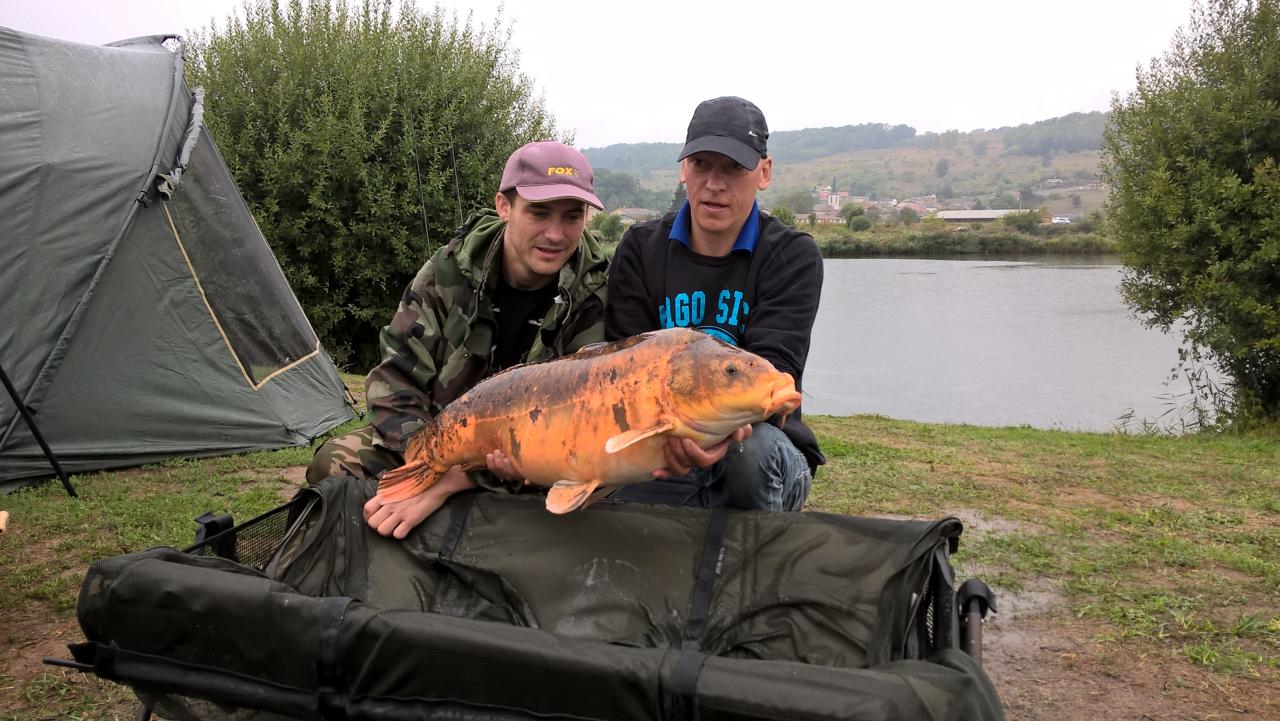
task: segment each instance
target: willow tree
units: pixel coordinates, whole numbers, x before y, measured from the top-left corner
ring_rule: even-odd
[[[1125,97],[1115,97],[1104,143],[1104,175],[1113,188],[1108,210],[1109,226],[1122,247],[1126,267],[1121,289],[1128,303],[1148,325],[1168,329],[1182,326],[1186,338],[1185,355],[1212,360],[1233,381],[1236,418],[1280,419],[1280,166],[1280,0],[1210,0],[1194,7],[1189,25],[1177,32],[1169,50],[1138,71],[1136,89]]]
[[[390,0],[356,5],[345,0],[280,3],[258,0],[225,24],[195,35],[187,47],[189,84],[205,88],[206,120],[242,192],[321,339],[336,358],[359,373],[375,362],[377,332],[389,319],[407,282],[440,243],[446,241],[470,211],[491,203],[506,156],[525,142],[553,136],[554,124],[528,78],[518,71],[518,54],[508,46],[510,32],[499,19],[489,28],[437,8],[426,14],[407,2],[394,12]]]

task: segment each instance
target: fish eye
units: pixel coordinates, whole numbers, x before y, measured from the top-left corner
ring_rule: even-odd
[[[730,364],[726,368],[726,373],[731,376],[737,374],[738,370],[735,365]]]

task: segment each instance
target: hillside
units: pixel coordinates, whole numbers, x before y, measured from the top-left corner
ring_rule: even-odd
[[[1107,117],[1103,112],[1073,114],[1021,126],[966,132],[952,131],[919,135],[910,126],[879,124],[773,132],[769,148],[775,160],[774,183],[762,198],[766,208],[788,194],[826,184],[853,194],[885,199],[935,195],[948,206],[971,207],[977,200],[986,205],[1006,194],[1016,199],[1024,187],[1043,197],[1047,205],[1079,215],[1100,207],[1105,198],[1105,190],[1083,187],[1097,179],[1101,138]],[[596,169],[634,176],[642,187],[669,197],[677,182],[676,158],[680,143],[638,143],[583,150]],[[1079,205],[1070,195],[1080,195]]]

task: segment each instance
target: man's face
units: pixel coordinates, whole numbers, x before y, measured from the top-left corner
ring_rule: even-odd
[[[698,152],[682,160],[680,178],[686,184],[695,239],[701,236],[714,237],[739,230],[749,214],[757,191],[767,189],[771,179],[771,158],[763,158],[755,169],[748,170],[726,156],[711,152]]]
[[[581,200],[568,199],[531,203],[515,194],[513,202],[508,202],[504,194],[500,193],[495,196],[495,210],[506,223],[503,251],[503,269],[506,282],[517,289],[536,289],[556,280],[560,271],[576,250],[585,226],[585,205]]]

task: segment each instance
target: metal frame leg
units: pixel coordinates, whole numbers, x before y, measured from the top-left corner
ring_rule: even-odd
[[[982,624],[988,612],[997,612],[994,592],[980,579],[969,579],[962,584],[957,592],[959,609],[961,613],[961,646],[981,667],[982,663]]]

